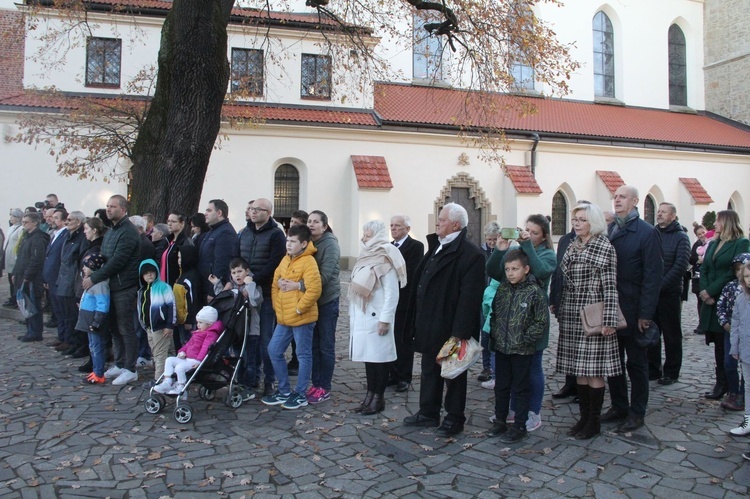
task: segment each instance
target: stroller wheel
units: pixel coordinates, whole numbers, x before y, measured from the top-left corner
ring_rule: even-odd
[[[201,386],[199,389],[198,394],[199,392],[199,397],[205,400],[210,401],[214,399],[216,395],[216,392],[205,387],[206,386]]]
[[[232,389],[232,391],[227,394],[225,398],[225,404],[230,407],[235,409],[240,407],[243,402],[242,390],[236,387]]]
[[[166,401],[163,397],[159,396],[152,396],[147,399],[144,403],[144,407],[147,412],[151,414],[155,414],[159,413],[163,410]]]
[[[193,415],[191,406],[187,404],[181,404],[175,408],[173,414],[175,421],[181,424],[186,424],[191,421]]]

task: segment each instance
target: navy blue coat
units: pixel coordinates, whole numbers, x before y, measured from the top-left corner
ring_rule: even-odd
[[[638,331],[638,319],[653,320],[659,296],[663,272],[662,248],[659,232],[654,227],[637,217],[613,234],[616,222],[609,225],[610,241],[616,252],[617,258],[617,286],[619,303],[628,326],[617,333],[621,336],[629,336]]]
[[[62,257],[62,252],[68,233],[67,228],[63,228],[54,241],[48,245],[42,273],[43,282],[48,285],[50,293],[57,295],[57,284]]]
[[[213,286],[207,278],[212,274],[226,282],[230,276],[229,264],[231,260],[239,255],[237,240],[237,234],[228,219],[226,219],[214,225],[203,240],[199,250],[199,259],[197,268],[203,280],[203,289],[213,296]]]

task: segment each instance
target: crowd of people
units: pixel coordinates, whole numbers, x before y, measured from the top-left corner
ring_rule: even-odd
[[[618,422],[617,432],[632,432],[644,425],[651,380],[667,386],[679,381],[682,358],[682,304],[691,290],[698,297],[699,331],[714,348],[717,383],[705,396],[722,401],[727,410],[744,411],[748,391],[737,365],[749,368],[750,245],[733,210],[719,211],[712,233],[696,223],[693,248],[672,203],[659,204],[655,228],[639,218],[637,189],[622,185],[614,194],[612,213],[581,199],[571,212],[572,231],[561,238],[555,252],[548,216],[530,214],[523,228],[503,229],[494,221],[484,228],[485,242],[479,247],[467,238],[468,213],[462,206],[449,202],[439,212],[435,233],[427,236],[427,247],[410,236],[410,217],[392,216],[389,227],[376,219],[363,225],[359,254],[350,276],[350,359],[365,362],[366,394],[354,411],[366,415],[384,411],[386,387],[402,392],[410,389],[415,351],[422,354],[418,412],[404,420],[405,426],[436,427],[441,436],[452,436],[464,431],[468,370],[449,380],[442,377],[437,355],[447,340],[481,338],[483,368],[477,380],[495,392],[495,411],[488,434],[508,443],[519,442],[542,424],[541,409],[546,384],[541,358],[550,341],[550,311],[560,324],[556,368],[567,380],[554,398],[577,397],[580,419],[566,434],[584,440],[599,435],[602,423]],[[11,293],[5,307],[23,307],[28,317],[23,342],[42,341],[44,301],[52,307],[57,336],[47,344],[66,355],[89,358],[80,369],[87,373],[83,383],[124,385],[138,380],[138,368],[153,365],[157,392],[180,393],[187,371],[197,365],[222,326],[210,302],[220,291],[232,289],[246,297],[250,313],[247,343],[239,375],[244,400],[253,399],[258,389],[263,403],[293,409],[330,400],[335,368],[335,344],[340,296],[340,247],[323,211],[293,212],[288,232],[273,218],[273,202],[263,198],[250,201],[245,211],[247,226],[237,232],[228,220],[229,207],[221,199],[209,200],[205,212],[189,216],[174,210],[162,224],[151,215],[129,216],[127,199],[116,194],[89,219],[81,211],[68,211],[53,193],[34,207],[10,210],[10,229],[2,234],[3,258]],[[750,413],[731,434],[750,435]],[[607,383],[612,402],[602,413]]]

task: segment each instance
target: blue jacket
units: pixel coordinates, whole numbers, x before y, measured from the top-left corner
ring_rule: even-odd
[[[106,331],[100,328],[104,323],[107,315],[110,309],[110,300],[109,279],[98,283],[83,292],[81,299],[78,320],[75,327],[76,330],[86,332],[92,332],[103,335]]]
[[[139,276],[141,286],[138,292],[138,317],[142,327],[147,330],[156,331],[164,329],[173,329],[176,322],[176,311],[174,295],[170,286],[159,278],[159,268],[154,260],[148,259],[140,263],[139,270]],[[156,279],[152,283],[148,284],[143,280],[144,267],[151,266],[156,272]]]
[[[62,228],[54,241],[50,243],[47,247],[42,274],[43,282],[49,286],[50,293],[57,295],[57,284],[62,256],[62,250],[66,240],[68,232],[66,228]]]
[[[199,249],[199,259],[197,268],[203,280],[203,290],[213,296],[213,286],[207,278],[212,274],[225,281],[229,281],[230,273],[229,264],[231,260],[239,255],[237,240],[237,235],[232,225],[226,219],[214,225],[203,240]]]
[[[653,320],[659,296],[663,272],[662,249],[659,232],[652,226],[639,218],[631,220],[614,234],[616,222],[609,225],[610,241],[616,252],[617,260],[617,287],[620,306],[627,323],[627,328],[617,332],[621,336],[629,336],[638,331],[638,319]]]

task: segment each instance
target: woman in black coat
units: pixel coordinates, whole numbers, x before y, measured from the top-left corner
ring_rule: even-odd
[[[194,246],[193,240],[188,235],[186,231],[187,216],[178,212],[171,212],[168,217],[167,222],[169,233],[166,239],[167,244],[158,262],[162,275],[162,279],[172,287],[180,274],[180,267],[178,263],[178,249],[185,245]]]

